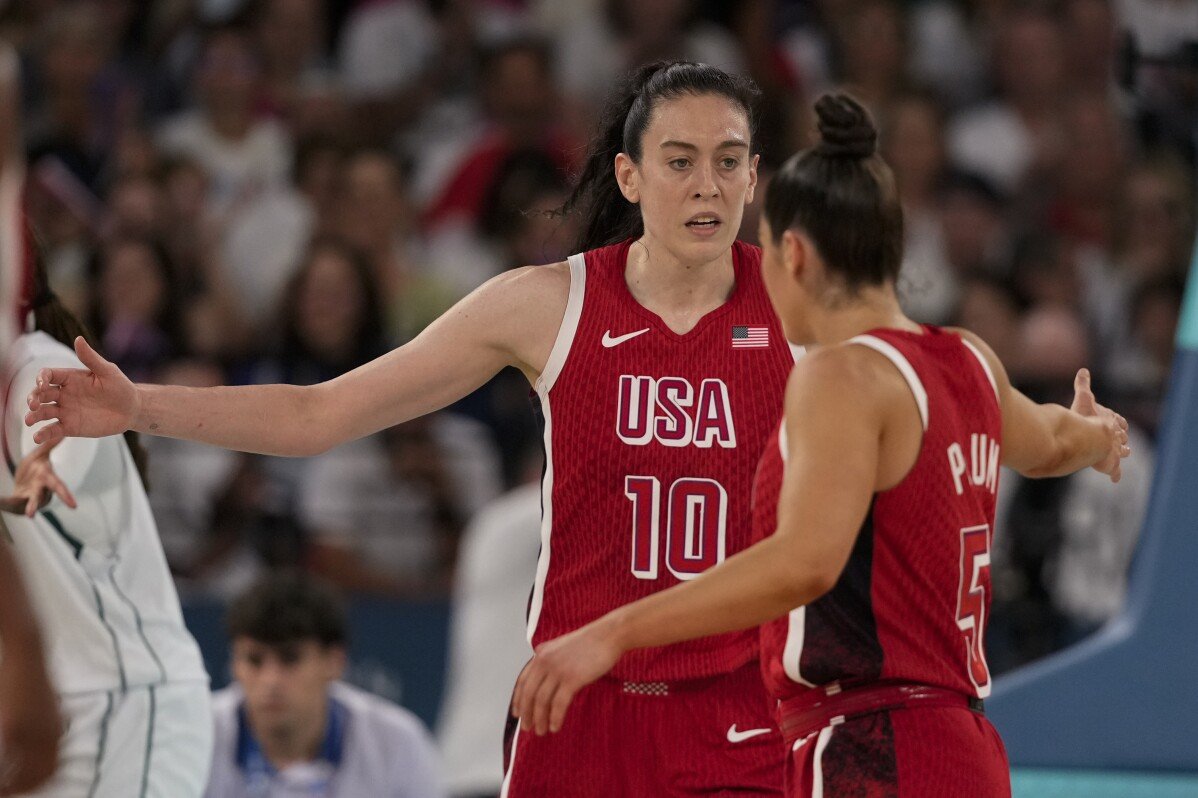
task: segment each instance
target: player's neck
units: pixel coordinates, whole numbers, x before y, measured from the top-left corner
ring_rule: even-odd
[[[919,331],[919,325],[905,316],[892,289],[887,288],[869,288],[862,290],[859,296],[812,310],[809,323],[817,344],[835,344],[874,329],[885,328]]]
[[[321,706],[318,715],[304,720],[290,728],[265,729],[255,724],[252,714],[247,715],[252,730],[266,758],[275,769],[282,769],[294,764],[313,761],[317,758],[326,732],[328,721],[328,707],[326,703]]]
[[[629,291],[638,303],[660,316],[676,331],[684,332],[706,314],[726,301],[735,286],[735,273],[730,249],[711,261],[700,263],[686,262],[678,258],[665,246],[646,235],[632,245],[629,250],[625,272],[625,278]]]

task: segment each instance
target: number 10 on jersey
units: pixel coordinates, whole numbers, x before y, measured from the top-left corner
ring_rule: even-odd
[[[682,581],[692,579],[725,559],[728,493],[718,481],[702,478],[681,478],[670,484],[664,502],[661,481],[653,476],[626,476],[625,493],[632,504],[632,549],[631,570],[638,579],[653,580],[658,578],[661,559],[660,545],[663,514],[665,518],[665,565],[674,576]]]

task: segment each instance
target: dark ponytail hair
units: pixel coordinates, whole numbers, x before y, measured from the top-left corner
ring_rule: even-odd
[[[893,174],[876,150],[877,132],[866,110],[848,94],[824,95],[815,103],[821,140],[816,146],[792,156],[773,177],[766,192],[764,212],[775,242],[780,240],[785,230],[800,227],[815,244],[829,270],[841,276],[851,296],[864,286],[876,286],[897,280],[902,258],[903,219]]]
[[[756,100],[760,92],[751,80],[726,73],[713,66],[681,61],[661,61],[642,66],[630,73],[610,97],[604,109],[597,134],[589,146],[584,167],[570,196],[560,211],[565,214],[578,213],[581,222],[576,251],[586,251],[643,235],[643,221],[639,209],[624,197],[615,178],[614,159],[622,151],[638,164],[642,155],[642,139],[658,102],[686,96],[719,95],[739,105],[747,116],[752,142],[756,139]]]
[[[35,329],[43,332],[73,350],[75,337],[83,337],[94,350],[101,351],[89,329],[64,305],[56,293],[51,289],[40,248],[33,243],[31,296],[27,304],[27,311],[32,314]],[[135,431],[127,430],[124,435],[143,485],[148,491],[149,487],[147,474],[148,456]],[[27,241],[35,241],[26,222]]]

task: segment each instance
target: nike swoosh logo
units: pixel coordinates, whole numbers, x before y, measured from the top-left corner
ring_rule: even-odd
[[[610,330],[606,331],[602,339],[602,345],[606,348],[611,348],[642,334],[649,331],[650,327],[612,338]]]
[[[737,730],[735,723],[729,729],[727,733],[727,740],[731,743],[738,743],[759,735],[771,733],[772,729],[766,728],[753,729],[741,731]]]

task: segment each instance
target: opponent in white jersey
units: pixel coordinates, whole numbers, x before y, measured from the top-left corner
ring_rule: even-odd
[[[211,745],[208,680],[197,645],[184,626],[180,608],[142,482],[126,440],[117,436],[66,441],[51,453],[51,463],[78,503],[74,510],[57,499],[34,517],[8,516],[12,543],[45,637],[51,677],[69,721],[57,774],[40,795],[178,798],[197,798],[205,788]],[[72,351],[40,330],[20,337],[5,357],[6,390],[2,434],[5,467],[0,470],[0,496],[12,492],[14,470],[36,447],[23,421],[25,397],[42,367],[79,365]],[[39,327],[69,316],[38,275],[33,314]]]
[[[339,682],[346,665],[347,624],[341,605],[330,589],[304,575],[281,572],[265,577],[232,603],[227,618],[232,645],[232,669],[236,684],[214,695],[216,740],[208,798],[440,798],[444,795],[432,739],[420,721],[408,711],[388,701]]]

